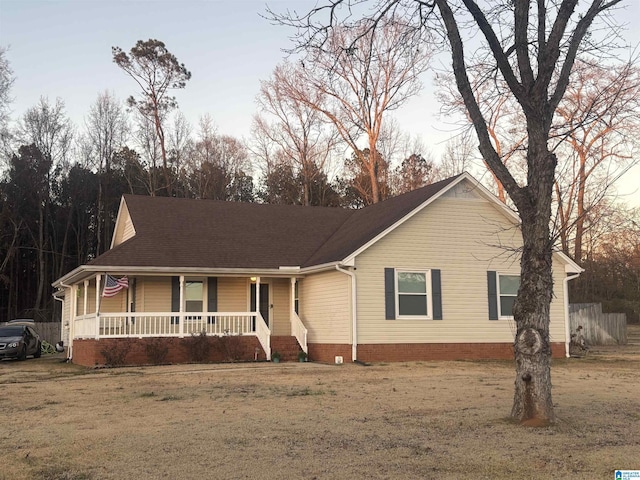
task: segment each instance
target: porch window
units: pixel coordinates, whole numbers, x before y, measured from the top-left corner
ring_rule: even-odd
[[[500,307],[499,316],[502,318],[513,318],[513,309],[520,283],[520,275],[498,275],[499,299],[499,309]]]
[[[203,312],[203,281],[185,281],[185,312]]]
[[[297,280],[294,285],[294,309],[296,314],[299,314],[299,283]]]

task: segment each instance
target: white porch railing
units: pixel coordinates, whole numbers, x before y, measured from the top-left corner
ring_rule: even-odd
[[[261,314],[256,312],[181,312],[124,312],[120,313],[101,313],[98,320],[95,313],[76,317],[74,321],[74,339],[83,338],[181,337],[204,332],[208,335],[216,336],[231,335],[252,335],[257,337],[266,354],[268,360],[270,360],[270,337],[271,333]]]
[[[299,344],[304,352],[308,354],[307,335],[307,330],[303,323],[299,317],[295,312],[292,312],[291,317],[291,327],[292,335],[295,336]]]

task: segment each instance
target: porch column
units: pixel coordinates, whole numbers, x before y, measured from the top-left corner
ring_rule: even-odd
[[[88,297],[88,291],[89,281],[85,280],[83,286],[84,284],[83,293],[84,294],[83,301],[84,301],[83,308],[83,315],[87,315]]]
[[[258,314],[260,311],[260,276],[256,277],[256,290],[255,309]]]
[[[101,302],[100,300],[101,298],[100,292],[101,276],[99,273],[97,276],[96,274],[96,315],[98,315],[100,310]]]
[[[179,336],[180,338],[184,337],[184,328],[185,318],[183,314],[184,308],[184,298],[185,294],[184,289],[185,279],[184,275],[180,275],[179,281],[180,289],[180,295],[179,318]]]
[[[290,282],[291,282],[290,303],[290,321],[292,324],[294,313],[295,315],[295,288],[297,280],[297,278],[295,277],[291,277]]]

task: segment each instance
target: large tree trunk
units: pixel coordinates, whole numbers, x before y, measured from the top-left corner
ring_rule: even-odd
[[[529,189],[524,190],[517,203],[522,223],[523,249],[521,259],[521,283],[514,309],[514,316],[517,326],[517,331],[514,343],[516,370],[514,401],[511,416],[527,425],[538,426],[547,425],[555,421],[551,391],[550,365],[551,349],[549,338],[550,306],[553,289],[552,264],[552,243],[549,224],[553,184],[556,162],[555,156],[548,151],[543,138],[531,139],[538,136],[530,130],[529,136],[530,140],[528,156],[529,171],[528,175],[537,177],[537,191],[533,192]]]

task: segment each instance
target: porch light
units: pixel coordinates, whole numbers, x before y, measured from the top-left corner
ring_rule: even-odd
[[[250,280],[253,282],[256,282],[257,281],[257,277],[253,276],[251,278],[250,276]]]

